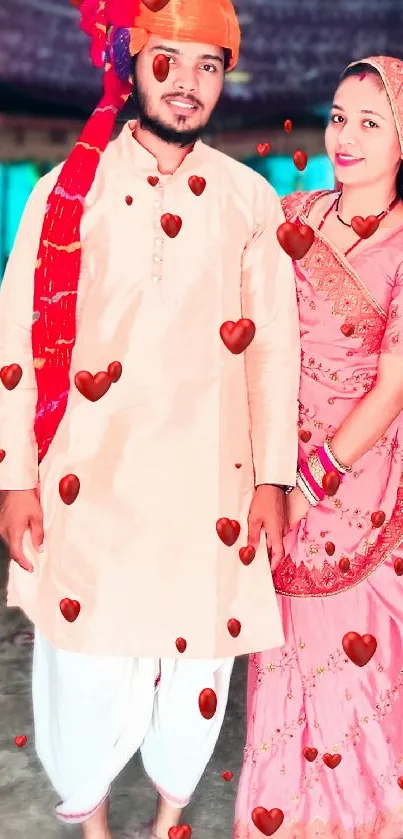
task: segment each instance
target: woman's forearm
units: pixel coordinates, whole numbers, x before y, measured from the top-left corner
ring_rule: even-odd
[[[386,432],[403,408],[401,396],[393,395],[376,386],[367,394],[344,421],[332,438],[331,447],[336,459],[348,467],[353,466],[356,461],[369,451]]]

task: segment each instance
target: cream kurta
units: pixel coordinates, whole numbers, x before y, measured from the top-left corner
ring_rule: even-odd
[[[297,452],[297,402],[300,362],[299,331],[292,264],[277,243],[276,228],[284,220],[276,194],[262,177],[243,165],[199,142],[174,175],[159,177],[159,186],[151,187],[146,177],[158,174],[154,157],[133,139],[128,124],[103,155],[82,222],[83,257],[77,307],[77,338],[72,360],[68,408],[39,471],[45,534],[43,554],[34,553],[29,532],[24,539],[25,551],[35,568],[33,575],[11,562],[8,605],[21,607],[50,641],[60,648],[93,654],[144,657],[177,657],[176,637],[187,639],[186,657],[228,657],[281,645],[283,638],[264,540],[253,563],[246,568],[238,558],[239,548],[247,543],[247,514],[255,482],[294,484]],[[36,393],[30,338],[34,268],[46,200],[60,169],[41,179],[29,200],[0,293],[0,366],[19,362],[24,372],[20,384],[10,393],[0,384],[0,445],[7,453],[0,467],[0,489],[34,488],[37,478],[37,452],[33,434]],[[74,375],[83,369],[95,374],[117,359],[123,366],[122,378],[95,404],[84,398],[75,387]],[[229,353],[218,333],[223,321],[249,317],[257,324],[254,341],[243,356]],[[235,547],[226,547],[216,535],[216,522],[221,516],[239,520],[243,528]],[[66,506],[59,497],[59,480],[69,472],[78,475],[82,487],[74,505]],[[158,224],[164,211],[179,215],[184,223],[178,237],[169,239]],[[80,601],[81,613],[74,623],[65,622],[58,605],[64,596]],[[202,196],[195,196],[187,185],[190,174],[205,177],[207,184]],[[226,621],[235,616],[243,626],[238,639],[230,637]]]

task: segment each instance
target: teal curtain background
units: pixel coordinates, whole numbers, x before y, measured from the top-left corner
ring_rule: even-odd
[[[13,245],[21,216],[27,199],[39,177],[51,168],[51,165],[39,168],[30,161],[18,163],[0,164],[0,278],[2,277],[7,260]],[[332,167],[327,157],[323,155],[310,158],[304,172],[300,173],[296,169],[291,157],[269,155],[265,159],[257,156],[246,159],[244,162],[267,179],[281,197],[294,191],[333,188],[334,180]]]

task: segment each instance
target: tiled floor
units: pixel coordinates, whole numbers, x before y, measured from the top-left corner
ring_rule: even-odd
[[[0,557],[0,635],[0,839],[69,839],[79,835],[76,827],[64,827],[54,818],[53,809],[57,799],[37,758],[34,750],[30,688],[32,641],[31,627],[19,610],[8,610],[5,605],[5,582],[6,564],[2,551]],[[242,757],[244,734],[244,709],[246,674],[246,660],[238,659],[232,679],[227,715],[215,753],[197,790],[193,802],[185,812],[183,821],[190,824],[193,830],[192,839],[230,839],[236,789]],[[135,757],[116,780],[111,806],[112,829],[119,830],[135,816],[140,821],[149,819],[153,813],[154,792],[141,767],[140,761]],[[15,748],[14,737],[25,733],[28,738],[27,745],[21,749]],[[223,770],[230,770],[235,774],[231,782],[226,782],[220,777]]]

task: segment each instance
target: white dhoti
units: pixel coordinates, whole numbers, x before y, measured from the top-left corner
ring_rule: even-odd
[[[234,659],[193,660],[189,659],[142,659],[113,657],[103,658],[56,649],[36,629],[32,681],[36,752],[62,802],[56,806],[56,815],[61,821],[74,824],[86,821],[107,797],[113,781],[139,748],[145,770],[159,793],[173,806],[181,808],[188,803],[214,750],[224,718]],[[198,697],[203,688],[212,688],[217,696],[217,711],[211,720],[204,719],[199,711]]]

